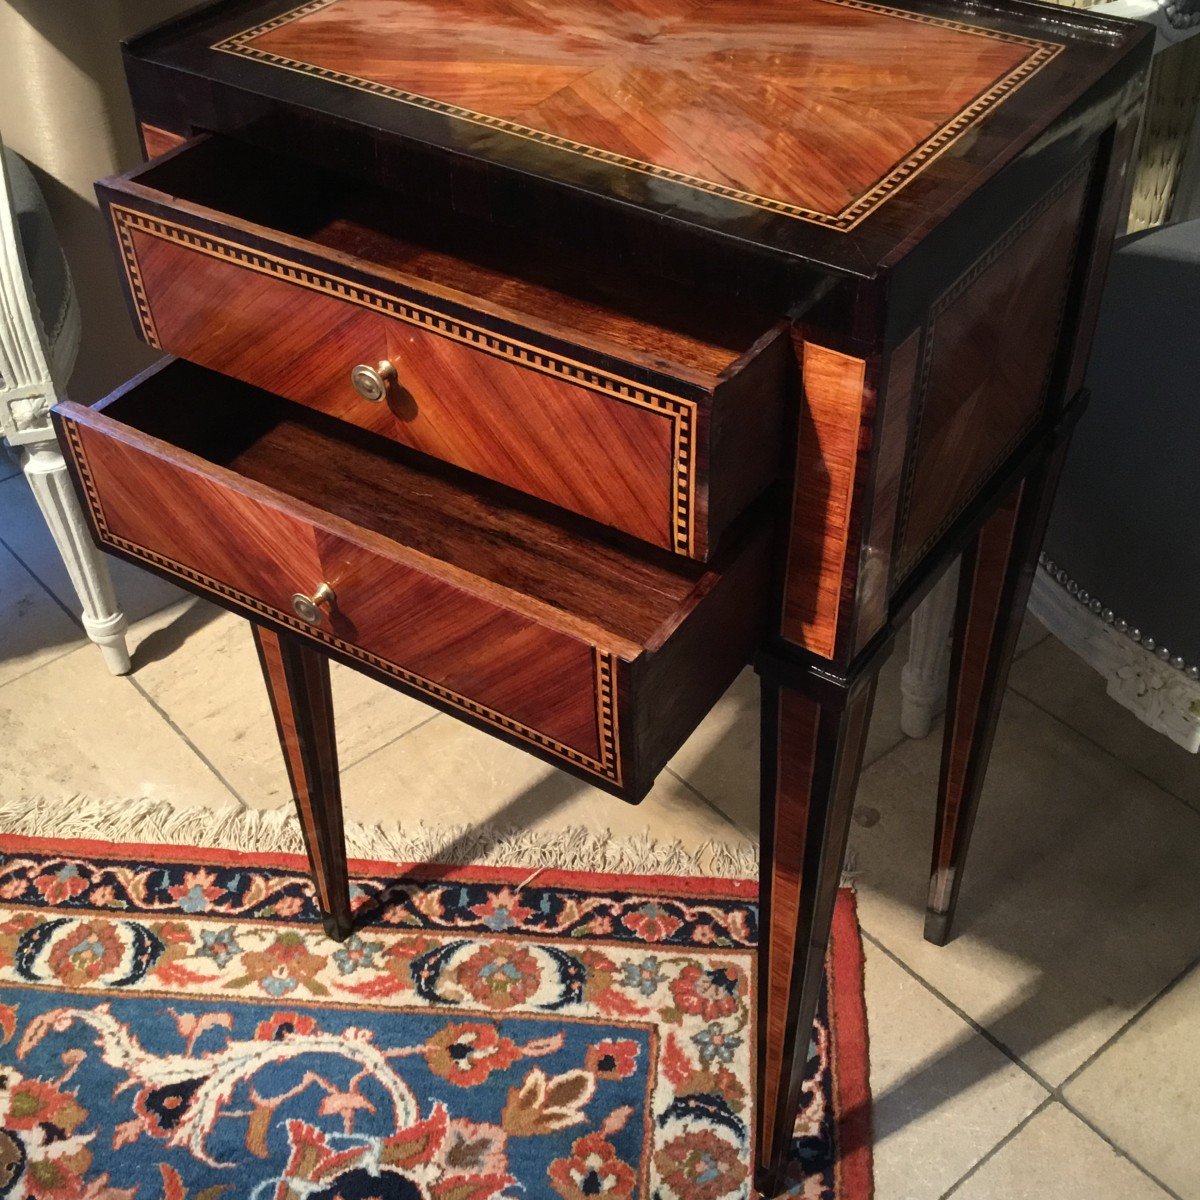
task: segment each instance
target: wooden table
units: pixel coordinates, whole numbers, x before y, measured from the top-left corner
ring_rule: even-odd
[[[933,2],[662,0],[425,3],[325,0],[212,4],[127,46],[129,84],[150,163],[100,185],[136,324],[148,342],[178,356],[92,410],[64,403],[56,419],[99,542],[251,619],[331,936],[351,929],[327,658],[340,659],[634,802],[747,660],[757,662],[763,689],[761,952],[759,967],[757,1185],[769,1196],[781,1189],[877,670],[899,625],[957,552],[965,558],[927,931],[945,939],[1005,678],[1057,476],[1082,399],[1080,383],[1144,87],[1150,40],[1138,26],[1016,0],[963,9]]]

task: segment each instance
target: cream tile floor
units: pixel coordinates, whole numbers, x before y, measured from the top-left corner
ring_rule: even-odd
[[[907,741],[898,727],[898,683],[903,646],[883,671],[851,844],[866,946],[878,1200],[1163,1200],[1200,1200],[1200,764],[1107,700],[1100,679],[1039,629],[1029,629],[1014,667],[964,887],[956,939],[940,950],[921,940],[921,915],[940,740]],[[236,619],[126,565],[113,570],[130,616],[134,674],[114,680],[82,635],[67,579],[21,478],[0,454],[0,798],[165,797],[181,805],[274,807],[286,801],[284,777],[248,632]],[[346,811],[360,820],[491,821],[548,830],[571,825],[680,840],[689,847],[756,836],[757,698],[753,676],[742,676],[673,761],[643,805],[634,809],[350,671],[334,668]]]

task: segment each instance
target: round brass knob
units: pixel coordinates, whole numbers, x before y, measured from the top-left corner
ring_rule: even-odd
[[[311,624],[321,624],[336,600],[335,593],[328,583],[322,582],[311,596],[301,593],[293,594],[291,601],[293,610],[299,618]]]
[[[371,402],[379,402],[388,398],[398,387],[398,376],[395,368],[388,360],[382,360],[377,365],[357,364],[351,372],[351,383],[362,398]]]

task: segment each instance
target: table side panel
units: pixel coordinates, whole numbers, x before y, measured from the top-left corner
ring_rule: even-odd
[[[906,575],[1036,423],[1045,410],[1084,221],[1092,162],[1091,156],[1055,184],[934,301],[925,329],[913,408],[913,431],[897,525],[897,583]]]

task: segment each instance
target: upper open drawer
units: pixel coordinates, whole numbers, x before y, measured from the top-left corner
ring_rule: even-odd
[[[96,185],[111,222],[136,323],[149,343],[678,553],[705,559],[723,530],[774,477],[778,463],[782,401],[789,381],[790,347],[778,313],[651,277],[635,263],[590,257],[584,237],[571,249],[418,203],[224,139],[202,136],[130,173]]]

